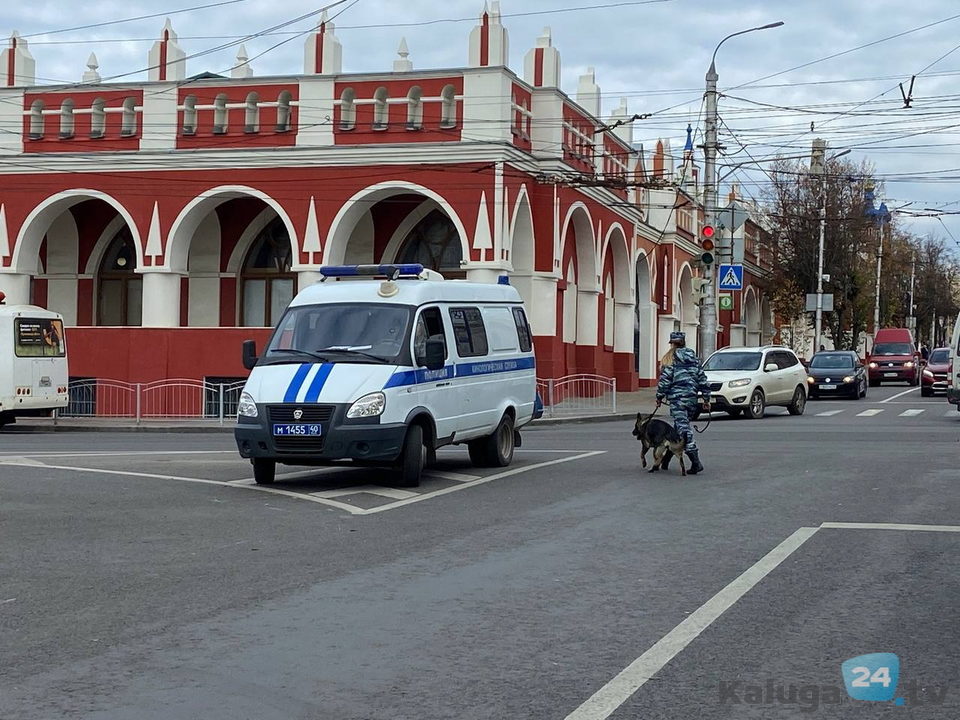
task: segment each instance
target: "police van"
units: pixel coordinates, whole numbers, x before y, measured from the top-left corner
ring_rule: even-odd
[[[28,305],[3,305],[3,293],[0,293],[0,427],[15,422],[17,417],[49,415],[52,410],[66,407],[68,403],[68,370],[67,351],[62,316],[55,312]]]
[[[437,448],[452,444],[467,444],[471,461],[480,468],[509,466],[520,440],[518,429],[533,420],[537,393],[532,335],[520,296],[513,286],[444,280],[440,274],[416,265],[326,266],[319,271],[323,279],[300,292],[288,307],[259,358],[253,340],[243,343],[243,363],[251,372],[240,397],[235,435],[240,455],[251,460],[257,484],[273,484],[277,465],[325,465],[343,461],[392,467],[398,485],[417,486],[424,467],[434,462]]]

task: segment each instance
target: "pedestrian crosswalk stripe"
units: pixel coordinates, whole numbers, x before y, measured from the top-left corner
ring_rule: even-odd
[[[872,417],[878,415],[884,411],[883,409],[871,409],[862,412],[858,414],[858,417]]]
[[[954,410],[951,410],[944,415],[944,417],[949,418],[957,418],[960,413]]]
[[[828,411],[816,414],[819,417],[829,417],[834,416],[840,414],[844,412],[843,410],[831,410],[833,411]]]
[[[926,411],[923,409],[912,409],[904,411],[899,415],[902,417],[914,417],[920,415]]]

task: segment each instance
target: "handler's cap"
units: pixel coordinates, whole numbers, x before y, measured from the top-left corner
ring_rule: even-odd
[[[675,331],[670,334],[669,342],[672,344],[675,343],[685,343],[686,336],[684,332]]]

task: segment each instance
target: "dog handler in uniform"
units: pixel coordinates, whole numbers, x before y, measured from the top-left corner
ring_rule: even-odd
[[[657,404],[659,408],[665,398],[669,403],[670,413],[677,431],[686,441],[686,454],[691,462],[690,474],[696,474],[704,469],[700,461],[694,434],[690,425],[691,418],[701,403],[705,412],[710,412],[710,388],[700,362],[695,353],[685,345],[685,334],[681,332],[672,332],[669,340],[671,347],[661,361],[662,367],[657,389]]]

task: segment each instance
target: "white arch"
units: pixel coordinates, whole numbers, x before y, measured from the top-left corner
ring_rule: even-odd
[[[743,296],[742,319],[743,324],[746,326],[748,334],[754,334],[759,335],[762,330],[759,302],[759,298],[756,291],[753,286],[748,286]]]
[[[298,235],[290,218],[281,205],[266,193],[248,186],[236,185],[225,185],[206,190],[187,204],[181,211],[168,232],[164,268],[174,272],[187,273],[190,242],[203,219],[207,214],[228,200],[246,197],[259,199],[272,209],[284,223],[290,239],[293,263],[292,271],[301,270]]]
[[[629,259],[630,255],[626,231],[619,222],[615,222],[609,227],[604,240],[604,249],[600,257],[605,259],[606,251],[612,245],[614,254],[613,258],[614,288],[614,294],[617,302],[632,304],[633,291],[632,270]]]
[[[328,241],[323,250],[323,263],[328,264],[341,264],[345,256],[347,244],[355,226],[363,214],[375,203],[396,195],[409,193],[422,195],[436,202],[453,223],[460,237],[462,250],[462,256],[465,263],[469,263],[470,253],[466,230],[459,216],[447,200],[440,194],[426,187],[406,181],[392,180],[369,186],[353,195],[340,209],[331,224],[327,235]]]
[[[687,325],[692,325],[697,323],[696,308],[693,297],[693,282],[692,284],[693,273],[692,268],[689,262],[684,262],[678,274],[678,279],[676,293],[682,312],[677,314],[680,320]]]
[[[637,271],[634,285],[636,296],[641,302],[654,302],[652,294],[653,288],[655,284],[655,262],[651,262],[651,255],[642,249],[637,251],[633,260],[633,266]],[[639,270],[641,261],[643,262],[644,270],[642,274]]]
[[[87,262],[83,273],[90,276],[95,276],[98,272],[104,256],[111,242],[116,235],[122,228],[124,224],[123,218],[118,216],[111,221],[104,229],[94,245]]]
[[[594,235],[594,224],[588,208],[581,200],[573,204],[569,209],[562,225],[560,257],[564,257],[567,236],[570,224],[574,222],[575,244],[575,251],[577,259],[577,282],[579,290],[599,292],[599,273],[596,249],[596,239]]]
[[[86,189],[73,189],[58,193],[47,198],[34,208],[24,221],[18,234],[11,260],[12,273],[34,274],[42,241],[50,226],[57,216],[85,200],[94,199],[102,200],[114,208],[125,221],[131,232],[136,250],[138,267],[143,267],[144,262],[139,230],[130,212],[115,198],[98,190]]]
[[[509,262],[514,271],[526,274],[534,272],[536,264],[536,257],[535,236],[530,199],[526,184],[522,184],[514,204],[509,235]],[[518,236],[518,232],[523,234]]]

